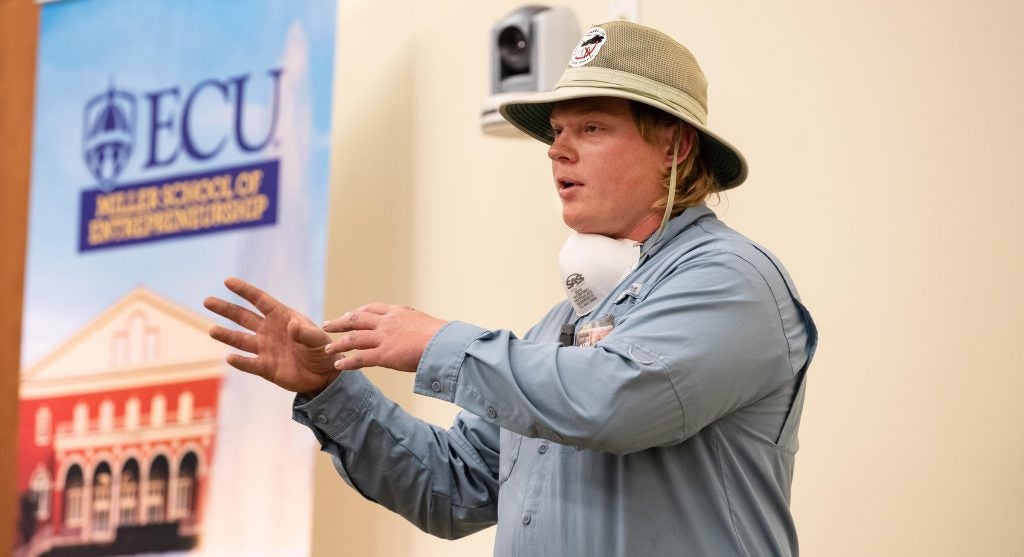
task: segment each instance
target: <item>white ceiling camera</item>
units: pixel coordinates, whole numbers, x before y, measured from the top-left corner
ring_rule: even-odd
[[[490,94],[483,105],[481,125],[482,130],[488,134],[527,137],[501,117],[497,108],[501,103],[538,92],[552,90],[567,65],[571,54],[579,39],[580,30],[576,18],[569,9],[560,7],[552,8],[532,5],[519,8],[497,22],[492,28],[490,43]]]

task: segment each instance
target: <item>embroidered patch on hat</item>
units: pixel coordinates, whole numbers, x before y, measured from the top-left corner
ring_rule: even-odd
[[[588,30],[583,36],[571,55],[569,66],[574,67],[580,67],[586,65],[595,58],[606,41],[607,35],[605,30],[599,27],[595,27]]]

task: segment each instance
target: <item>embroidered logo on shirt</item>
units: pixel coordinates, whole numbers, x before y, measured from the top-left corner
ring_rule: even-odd
[[[638,281],[633,283],[627,288],[620,292],[616,299],[616,303],[620,302],[629,296],[637,297],[640,293],[644,286],[643,282]]]
[[[643,282],[634,282],[626,289],[625,294],[635,296],[639,294],[643,286]]]

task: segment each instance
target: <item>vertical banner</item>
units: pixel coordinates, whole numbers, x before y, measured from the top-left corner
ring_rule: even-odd
[[[291,422],[291,396],[262,380],[231,369],[224,363],[225,349],[206,335],[215,318],[200,305],[207,294],[225,295],[222,278],[235,274],[267,289],[316,320],[322,311],[335,6],[333,0],[251,0],[244,2],[195,0],[78,0],[45,4],[41,14],[19,411],[16,556],[167,554],[233,556],[306,556],[310,550],[313,444],[308,432]]]

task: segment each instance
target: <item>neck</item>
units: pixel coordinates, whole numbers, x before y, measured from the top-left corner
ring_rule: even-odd
[[[639,242],[643,241],[650,237],[659,228],[662,219],[662,215],[651,213],[624,234],[616,236],[617,239],[627,239]]]

